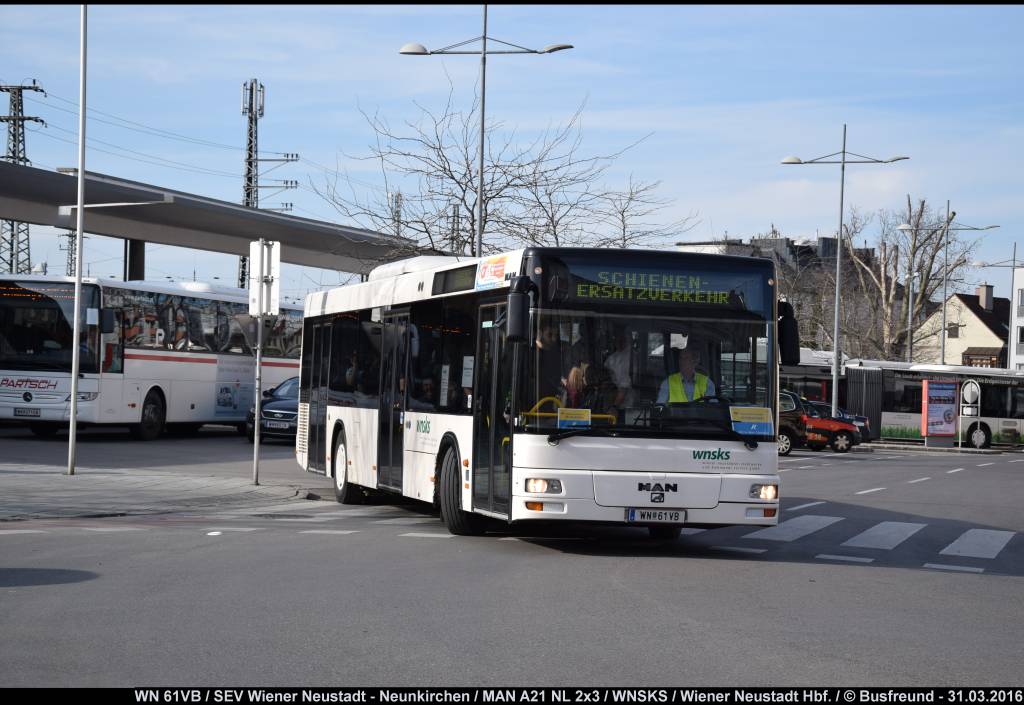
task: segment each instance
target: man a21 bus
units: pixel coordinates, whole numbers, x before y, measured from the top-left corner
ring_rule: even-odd
[[[378,267],[365,282],[310,295],[306,298],[296,452],[301,467],[334,477],[338,501],[359,503],[369,489],[435,502],[448,529],[458,535],[484,532],[489,522],[586,521],[647,527],[654,538],[674,539],[684,525],[775,525],[779,509],[776,438],[780,338],[788,360],[798,348],[790,306],[777,303],[773,262],[761,259],[650,251],[531,248],[478,259],[421,257]],[[679,371],[679,349],[701,363],[696,372],[711,381],[699,398],[658,400],[660,386]],[[628,376],[629,392],[615,387]]]

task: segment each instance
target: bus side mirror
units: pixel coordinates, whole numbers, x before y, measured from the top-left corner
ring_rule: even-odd
[[[100,313],[101,317],[100,321],[101,325],[101,334],[110,334],[115,332],[115,313],[113,309],[107,308],[103,308]]]
[[[792,305],[784,301],[778,301],[779,318],[777,323],[780,359],[782,365],[799,365],[800,359],[799,332]]]
[[[532,283],[528,278],[519,276],[512,279],[508,296],[506,320],[506,337],[509,342],[515,344],[529,343],[529,320],[530,300],[528,291]]]

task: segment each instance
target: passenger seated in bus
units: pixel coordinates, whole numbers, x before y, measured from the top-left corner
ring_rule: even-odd
[[[538,386],[537,391],[537,401],[550,396],[562,399],[566,378],[562,373],[562,363],[560,351],[558,327],[553,324],[546,323],[540,326],[535,343],[537,359],[537,365],[536,382]]]
[[[584,391],[580,406],[582,408],[589,408],[593,413],[606,414],[614,411],[619,390],[613,380],[610,371],[604,366],[592,364],[584,366]]]
[[[567,375],[565,382],[565,405],[571,408],[583,408],[582,404],[586,385],[585,380],[588,368],[591,367],[586,363],[580,363],[572,368]]]
[[[691,402],[707,396],[714,396],[716,392],[714,383],[710,378],[696,370],[700,357],[697,349],[689,346],[678,351],[679,371],[668,376],[660,386],[656,402],[660,404],[669,403]]]
[[[433,379],[428,377],[421,381],[418,392],[410,400],[410,409],[414,410],[429,411],[435,410],[437,401],[437,394]]]

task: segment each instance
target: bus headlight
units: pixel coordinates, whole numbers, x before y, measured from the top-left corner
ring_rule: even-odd
[[[749,493],[749,497],[752,498],[764,500],[778,500],[778,486],[774,484],[752,484]]]
[[[530,478],[526,480],[525,488],[528,493],[562,493],[562,487],[560,481],[556,479]]]
[[[95,400],[98,396],[98,392],[77,392],[77,399],[80,401],[91,401]],[[66,398],[64,402],[70,402],[72,397],[70,393]]]

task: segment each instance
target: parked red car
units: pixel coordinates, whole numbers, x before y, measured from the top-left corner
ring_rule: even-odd
[[[824,418],[804,400],[794,393],[787,391],[780,391],[780,416],[778,440],[778,455],[788,455],[794,447],[804,446],[814,450],[821,450],[830,446],[835,452],[844,453],[862,441],[861,433],[854,424],[835,419]]]

